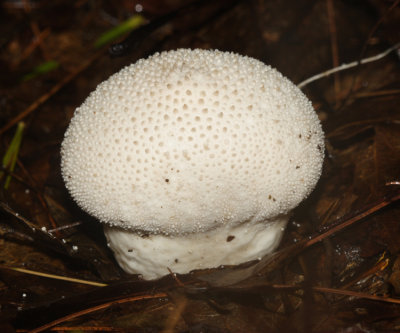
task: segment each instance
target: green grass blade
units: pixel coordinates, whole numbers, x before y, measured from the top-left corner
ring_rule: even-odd
[[[142,25],[145,21],[144,17],[140,15],[135,15],[130,18],[117,26],[109,30],[104,33],[95,41],[94,46],[97,48],[101,47],[113,41],[126,33],[135,29]]]
[[[15,133],[6,152],[3,157],[2,162],[2,166],[12,172],[14,171],[23,136],[25,126],[25,122],[19,122]],[[7,176],[4,186],[4,189],[8,189],[11,180],[11,176]],[[4,176],[4,172],[0,172],[0,180]]]
[[[42,75],[54,70],[59,67],[59,63],[53,60],[52,60],[45,62],[37,66],[29,73],[23,76],[22,79],[23,82],[30,80],[40,75]]]

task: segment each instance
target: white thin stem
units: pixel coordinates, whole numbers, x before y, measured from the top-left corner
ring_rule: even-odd
[[[297,85],[300,88],[302,88],[308,84],[319,79],[326,77],[334,73],[348,69],[356,66],[360,64],[364,64],[382,59],[384,57],[394,50],[396,50],[400,47],[400,43],[397,43],[383,52],[374,56],[362,59],[361,61],[355,61],[347,64],[343,64],[339,66],[318,74],[311,77],[303,81]]]

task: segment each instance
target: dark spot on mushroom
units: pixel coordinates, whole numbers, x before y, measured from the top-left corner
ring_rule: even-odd
[[[236,236],[230,235],[229,235],[226,240],[227,242],[231,242],[235,237]]]
[[[175,263],[179,263],[177,262],[179,261],[176,257],[174,261]]]
[[[169,183],[169,179],[165,179],[165,182],[168,183]]]
[[[297,165],[296,168],[297,169],[299,169],[301,167]]]
[[[148,233],[144,233],[139,236],[142,238],[148,238],[149,236],[149,234]]]
[[[320,151],[322,151],[322,149],[320,145],[317,145],[317,149]]]
[[[128,249],[128,252],[131,252],[129,253],[133,252],[133,249]]]
[[[300,138],[302,138],[302,135],[300,134],[297,136]]]

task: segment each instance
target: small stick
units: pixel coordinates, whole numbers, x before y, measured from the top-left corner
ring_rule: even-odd
[[[186,287],[185,286],[178,278],[175,273],[173,273],[171,269],[168,266],[167,268],[170,274],[176,282],[178,286],[182,287]]]
[[[80,66],[77,70],[69,74],[62,80],[55,85],[47,92],[36,100],[23,111],[1,128],[0,129],[0,135],[2,134],[10,128],[26,117],[34,111],[43,104],[54,95],[62,88],[70,82],[77,76],[87,68],[97,59],[104,54],[104,49],[102,49],[97,52]]]
[[[311,289],[318,292],[335,294],[352,297],[355,297],[363,299],[367,299],[377,301],[392,303],[396,304],[400,304],[400,299],[380,296],[374,295],[348,290],[344,290],[333,288],[324,287],[316,286],[312,286]],[[301,286],[281,285],[277,284],[271,286],[275,289],[291,289],[295,290],[302,289],[306,289],[305,287]]]
[[[50,212],[48,203],[43,196],[43,194],[38,190],[38,186],[33,178],[30,174],[29,172],[22,163],[21,161],[17,160],[18,165],[21,170],[29,181],[30,185],[28,185],[30,189],[32,189],[37,196],[37,198],[45,211],[47,215],[52,229],[57,229],[57,224],[55,220]],[[56,231],[55,230],[56,233],[55,235],[58,239],[61,235]]]
[[[19,66],[21,62],[28,58],[33,52],[49,35],[51,31],[50,28],[46,28],[46,29],[40,32],[39,35],[35,36],[31,43],[24,49],[20,57],[17,58],[11,65],[15,68]]]
[[[65,225],[52,229],[48,230],[48,233],[52,234],[54,233],[58,233],[60,231],[66,230],[72,228],[82,225],[82,222],[80,221],[78,221],[73,223]]]
[[[100,310],[105,309],[117,304],[121,304],[129,302],[133,302],[143,300],[169,297],[166,293],[161,292],[153,295],[143,295],[128,297],[123,299],[112,301],[77,312],[58,319],[35,329],[28,331],[28,333],[37,333],[42,332],[55,326],[59,324],[79,317],[87,314],[95,312]]]
[[[395,95],[400,94],[400,89],[387,89],[389,90],[384,90],[365,92],[358,93],[354,96],[357,98],[362,98],[379,97],[384,96]]]
[[[76,332],[83,331],[83,332],[87,331],[92,332],[92,331],[109,332],[125,332],[125,330],[119,329],[114,327],[104,326],[57,326],[51,328],[50,331],[71,331]],[[30,332],[26,329],[17,329],[16,332],[19,333],[27,333]]]
[[[338,67],[339,65],[339,57],[337,37],[337,31],[335,21],[335,14],[333,0],[327,0],[327,10],[329,26],[329,29],[331,40],[332,62],[334,67]],[[336,102],[338,100],[340,91],[340,85],[339,76],[337,72],[334,76],[334,89]]]
[[[325,232],[307,241],[305,245],[305,248],[315,244],[319,242],[337,232],[368,216],[382,209],[392,203],[396,201],[400,200],[400,193],[394,196],[383,200],[377,204],[361,212],[341,223],[337,225],[330,228]]]

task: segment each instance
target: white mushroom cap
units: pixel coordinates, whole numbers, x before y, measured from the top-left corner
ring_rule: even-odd
[[[324,152],[323,133],[317,116],[311,104],[300,90],[277,71],[257,60],[228,52],[181,49],[157,54],[123,69],[101,84],[97,88],[76,111],[62,143],[62,172],[66,185],[72,196],[83,209],[108,225],[106,233],[119,262],[126,271],[142,273],[145,278],[154,278],[168,273],[167,267],[176,272],[184,273],[196,268],[238,263],[254,259],[272,250],[279,240],[289,212],[311,192],[320,176]],[[250,255],[237,256],[238,252],[251,247],[251,237],[241,243],[237,230],[250,232],[274,228],[274,240],[249,251]],[[178,257],[187,247],[187,239],[201,239],[191,251],[199,251],[198,246],[205,249],[200,257],[185,257],[184,264]],[[154,251],[172,253],[168,260],[154,258]],[[217,240],[224,239],[224,249],[216,253],[214,245]],[[209,255],[217,258],[209,261],[200,258]],[[133,256],[136,263],[129,264]],[[228,257],[239,259],[224,261]]]

